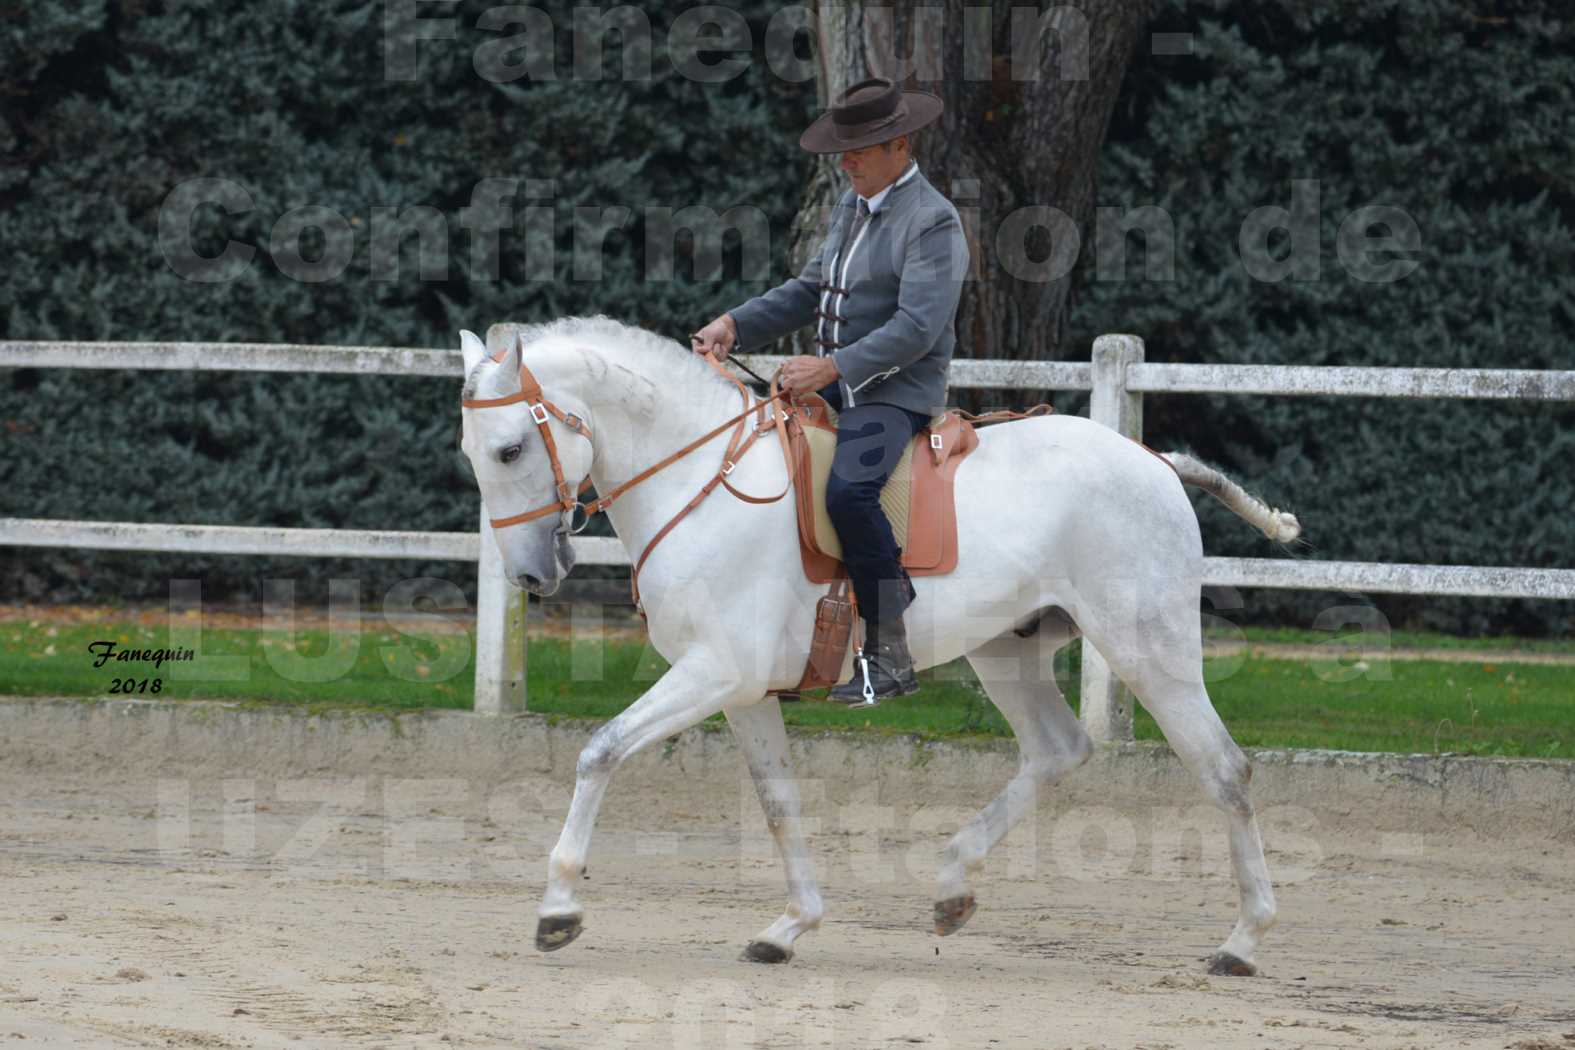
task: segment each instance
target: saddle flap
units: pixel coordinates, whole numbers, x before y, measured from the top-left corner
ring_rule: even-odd
[[[922,442],[927,453],[916,457],[912,473],[911,509],[909,518],[908,541],[903,551],[902,565],[913,575],[943,574],[954,570],[957,560],[957,528],[953,487],[956,470],[963,460],[980,442],[973,425],[954,412],[947,412],[920,432],[915,444]]]

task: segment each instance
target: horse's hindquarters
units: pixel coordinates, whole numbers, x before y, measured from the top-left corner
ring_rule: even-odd
[[[1079,417],[1051,417],[982,428],[980,448],[961,464],[956,479],[959,557],[957,571],[945,576],[915,578],[918,599],[909,611],[909,632],[916,657],[924,667],[952,660],[1049,608],[1058,606],[1081,627],[1084,619],[1104,620],[1108,605],[1191,608],[1194,625],[1201,578],[1201,539],[1192,507],[1173,471],[1142,447],[1103,426]]]

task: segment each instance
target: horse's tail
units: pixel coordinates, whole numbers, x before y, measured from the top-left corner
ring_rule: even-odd
[[[1201,488],[1214,496],[1233,512],[1258,529],[1269,539],[1288,544],[1300,535],[1301,527],[1297,518],[1289,512],[1273,508],[1248,493],[1221,472],[1184,453],[1168,452],[1162,455],[1172,466],[1185,484]]]

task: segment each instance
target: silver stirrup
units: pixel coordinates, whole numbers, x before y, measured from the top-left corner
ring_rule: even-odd
[[[863,706],[876,706],[875,693],[870,678],[868,660],[860,649],[858,657],[863,677]]]

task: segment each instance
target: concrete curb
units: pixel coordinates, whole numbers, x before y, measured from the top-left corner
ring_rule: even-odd
[[[596,724],[531,715],[490,717],[455,711],[396,713],[344,710],[321,713],[219,702],[0,698],[0,765],[12,770],[148,777],[318,776],[443,777],[498,784],[530,778],[571,786],[577,757]],[[1575,842],[1575,762],[1548,760],[1254,749],[1253,799],[1259,808],[1292,807],[1314,813],[1324,828],[1346,827],[1359,833],[1413,834],[1472,833],[1490,838],[1529,836]],[[836,803],[856,795],[896,807],[982,805],[1017,769],[1017,746],[1009,740],[926,741],[911,736],[793,731],[792,740],[797,777],[818,782],[815,794]],[[1199,787],[1167,748],[1149,743],[1105,749],[1046,796],[1058,806],[1194,806],[1204,802]],[[675,800],[715,798],[717,790],[751,792],[729,733],[699,726],[634,758],[614,777],[614,789],[658,792]]]

